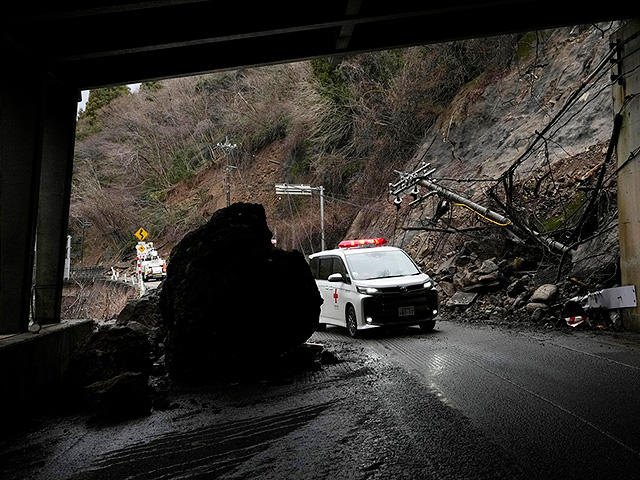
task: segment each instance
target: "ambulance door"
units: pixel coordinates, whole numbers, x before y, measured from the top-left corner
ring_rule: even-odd
[[[331,294],[331,298],[333,301],[335,320],[341,325],[346,326],[346,319],[345,312],[347,303],[352,297],[351,291],[352,287],[350,278],[346,267],[341,257],[334,257],[332,268],[334,274],[338,273],[342,275],[343,281],[341,282],[328,282],[332,287]]]
[[[341,260],[337,257],[333,256],[328,256],[319,258],[318,275],[318,279],[317,284],[323,300],[321,315],[327,323],[338,324],[339,317],[338,290],[338,284],[334,282],[329,282],[328,278],[331,274],[336,273],[334,270],[334,264],[335,260]]]

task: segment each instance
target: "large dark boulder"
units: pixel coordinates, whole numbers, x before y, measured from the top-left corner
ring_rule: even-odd
[[[264,208],[257,204],[236,203],[215,213],[207,224],[188,234],[172,251],[168,264],[168,273],[160,295],[160,308],[167,328],[166,351],[167,370],[172,379],[209,381],[225,376],[251,372],[305,342],[316,330],[322,300],[305,258],[300,252],[280,250],[271,244],[272,234],[267,225]]]

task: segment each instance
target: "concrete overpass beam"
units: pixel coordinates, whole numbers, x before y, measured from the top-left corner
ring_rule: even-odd
[[[78,92],[61,86],[53,80],[49,80],[46,87],[44,109],[42,161],[37,223],[35,280],[35,321],[40,324],[58,323],[60,319],[65,255],[70,202]]]
[[[44,75],[24,59],[22,52],[3,36],[0,39],[2,70],[0,77],[0,334],[26,332],[28,327],[32,284],[37,206],[39,190],[41,149],[42,141],[41,110],[44,87]]]
[[[619,235],[620,243],[620,260],[622,285],[636,285],[636,291],[640,291],[640,81],[640,17],[628,23],[611,36],[611,42],[619,46],[617,58],[618,62],[613,66],[613,78],[618,80],[613,86],[614,111],[622,115],[622,125],[617,146],[618,178]],[[640,307],[633,309],[624,309],[623,324],[629,330],[640,332]]]

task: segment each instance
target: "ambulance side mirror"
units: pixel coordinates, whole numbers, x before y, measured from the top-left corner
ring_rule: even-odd
[[[331,282],[345,282],[343,275],[340,273],[335,273],[330,275],[329,274],[328,281]]]

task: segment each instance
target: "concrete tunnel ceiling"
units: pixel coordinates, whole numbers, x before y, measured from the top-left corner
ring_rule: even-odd
[[[323,2],[304,2],[285,0],[274,2],[224,2],[201,0],[106,0],[90,1],[68,0],[53,2],[9,2],[1,7],[0,26],[4,40],[18,48],[28,60],[40,65],[63,85],[81,90],[103,86],[182,76],[242,67],[264,65],[392,48],[556,27],[627,19],[637,16],[639,8],[635,2],[624,2],[613,8],[602,1],[597,3],[519,0],[472,1],[468,0],[441,0],[426,2],[403,0],[347,0]]]

